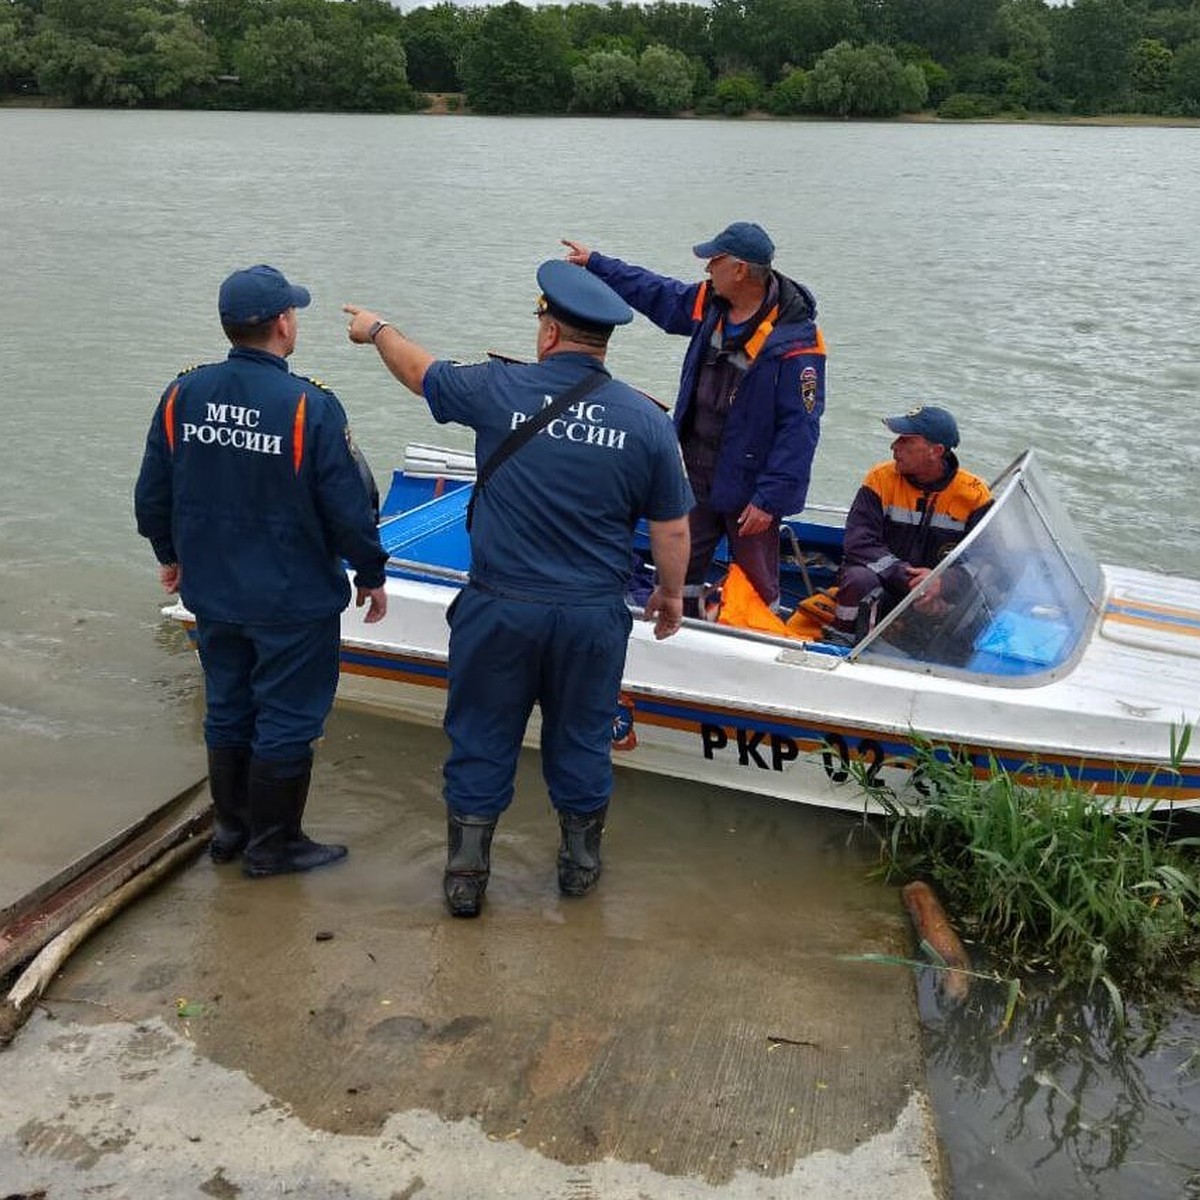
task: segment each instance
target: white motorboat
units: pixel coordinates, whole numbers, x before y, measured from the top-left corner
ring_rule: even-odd
[[[944,754],[966,755],[980,773],[996,763],[1015,775],[1068,776],[1101,795],[1188,806],[1200,805],[1200,745],[1188,741],[1200,707],[1200,582],[1097,562],[1057,500],[1029,451],[994,481],[995,503],[984,519],[929,578],[954,570],[970,582],[953,608],[935,615],[921,611],[919,588],[851,649],[690,619],[675,637],[656,642],[648,622],[635,622],[614,729],[616,762],[630,767],[834,808],[862,810],[865,780],[919,800],[922,782],[914,776],[913,744],[927,741]],[[389,553],[387,616],[372,626],[352,607],[343,615],[340,699],[421,720],[441,720],[447,676],[447,607],[468,576],[469,546],[464,521],[475,466],[473,455],[412,445],[383,505],[380,534]],[[782,572],[786,604],[831,583],[839,559],[843,513],[827,508],[785,521]],[[191,624],[187,611],[176,605],[168,614]],[[649,546],[643,529],[636,540],[641,552]]]

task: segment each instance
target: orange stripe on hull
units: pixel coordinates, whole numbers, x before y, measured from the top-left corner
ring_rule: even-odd
[[[1200,637],[1200,627],[1190,627],[1167,621],[1158,621],[1150,618],[1140,617],[1130,614],[1108,611],[1105,616],[1105,621],[1133,626],[1181,636]],[[1194,619],[1196,614],[1187,614]]]
[[[446,679],[433,677],[423,672],[406,672],[403,667],[387,668],[379,668],[343,663],[341,667],[341,674],[347,674],[381,679],[446,690],[448,686]]]
[[[1200,612],[1195,608],[1164,604],[1119,596],[1109,602],[1105,615],[1114,619],[1121,618],[1128,619],[1127,615],[1121,611],[1124,607],[1134,608],[1160,614],[1188,619],[1200,619]]]

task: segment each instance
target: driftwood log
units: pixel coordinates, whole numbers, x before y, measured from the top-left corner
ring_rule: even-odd
[[[928,946],[942,961],[946,968],[939,973],[939,990],[944,999],[956,1004],[966,999],[970,986],[970,959],[935,892],[927,882],[915,881],[902,888],[902,898],[920,941]]]
[[[0,1047],[9,1044],[50,982],[77,947],[127,905],[185,862],[196,856],[206,844],[207,838],[193,837],[169,850],[86,913],[46,945],[21,974],[0,1007]]]
[[[211,806],[197,796],[202,780],[173,800],[171,811],[156,810],[157,827],[139,825],[135,839],[103,847],[105,854],[90,857],[82,873],[77,864],[43,887],[6,912],[11,918],[1,931],[0,948],[12,955],[37,951],[0,1004],[0,1049],[10,1043],[43,992],[74,950],[87,938],[131,902],[185,862],[196,856],[208,842],[211,825]]]
[[[202,777],[163,804],[108,839],[10,905],[0,910],[0,979],[30,960],[44,945],[175,844],[210,827],[213,812],[204,786],[208,778]]]

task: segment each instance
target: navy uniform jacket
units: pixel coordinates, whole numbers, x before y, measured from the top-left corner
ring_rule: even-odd
[[[778,307],[735,394],[724,428],[708,505],[715,511],[738,513],[749,503],[779,518],[800,511],[804,506],[825,403],[825,346],[815,321],[816,303],[808,289],[776,272],[779,289]],[[691,337],[682,368],[679,394],[672,414],[677,428],[684,429],[695,394],[698,375],[717,324],[728,314],[728,302],[714,295],[708,281],[688,284],[592,251],[586,266],[632,306],[666,332]]]
[[[134,496],[138,531],[149,540],[160,563],[182,565],[181,599],[197,617],[234,623],[279,624],[316,620],[342,611],[350,600],[350,589],[341,560],[354,567],[358,587],[382,586],[386,556],[380,544],[369,492],[351,441],[344,410],[336,396],[321,384],[289,373],[285,359],[255,348],[234,347],[225,362],[203,366],[180,375],[165,391],[152,420]]]
[[[517,425],[594,371],[607,379],[512,454],[496,472],[478,499],[471,533],[472,579],[506,595],[538,601],[595,601],[624,595],[630,575],[632,531],[639,517],[661,522],[685,516],[693,504],[671,420],[649,398],[610,376],[599,359],[583,353],[563,352],[529,364],[497,360],[464,366],[441,360],[429,366],[423,390],[435,420],[460,422],[476,430],[476,464],[481,467]]]

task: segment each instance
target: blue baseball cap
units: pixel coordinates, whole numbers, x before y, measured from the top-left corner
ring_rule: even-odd
[[[771,264],[775,248],[771,239],[762,227],[752,222],[734,222],[708,241],[693,246],[693,252],[698,258],[709,259],[721,254],[726,254],[745,262],[765,266]]]
[[[306,288],[289,283],[282,273],[271,266],[261,264],[246,269],[235,271],[224,280],[219,291],[219,314],[223,325],[242,326],[259,324],[271,319],[291,308],[305,308],[311,303],[311,296]]]
[[[902,415],[882,418],[883,424],[894,433],[920,436],[930,442],[952,449],[959,444],[959,430],[954,416],[946,409],[934,406],[919,406]]]
[[[558,317],[568,324],[601,329],[629,323],[633,317],[633,311],[610,286],[584,268],[562,259],[551,259],[541,264],[537,271],[537,281],[542,294],[538,307],[539,314],[545,312]]]

